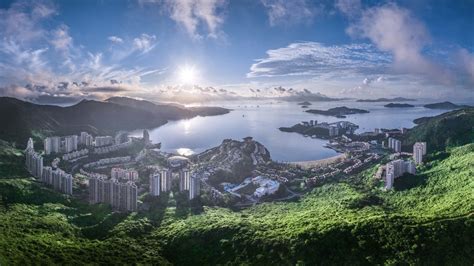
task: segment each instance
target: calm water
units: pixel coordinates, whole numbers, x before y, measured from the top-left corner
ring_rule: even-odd
[[[325,109],[340,106],[344,106],[369,110],[371,113],[351,115],[344,119],[307,113],[296,103],[269,101],[262,102],[250,101],[248,102],[225,102],[206,104],[207,105],[220,106],[233,109],[229,114],[212,117],[198,117],[187,120],[172,121],[163,126],[150,130],[150,137],[153,142],[162,142],[162,150],[175,153],[179,151],[181,154],[198,153],[218,145],[226,138],[239,139],[250,136],[266,146],[274,160],[283,161],[301,161],[321,159],[336,155],[335,151],[323,147],[327,141],[305,137],[296,133],[287,133],[277,130],[282,126],[291,126],[302,121],[315,120],[319,122],[350,121],[360,126],[358,132],[371,131],[375,128],[396,128],[405,127],[409,128],[414,126],[413,119],[425,116],[431,116],[446,112],[442,110],[432,110],[417,106],[413,108],[383,108],[384,103],[363,103],[352,101],[324,102],[314,102],[309,108],[318,109]],[[143,133],[138,129],[131,134],[137,136]],[[422,102],[414,102],[413,105],[422,105]]]

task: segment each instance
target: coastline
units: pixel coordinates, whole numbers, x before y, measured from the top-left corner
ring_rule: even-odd
[[[302,167],[303,169],[307,169],[317,167],[327,166],[329,164],[337,162],[345,159],[346,158],[346,154],[342,153],[328,158],[316,160],[301,161],[287,162],[285,162],[291,165],[294,165]]]

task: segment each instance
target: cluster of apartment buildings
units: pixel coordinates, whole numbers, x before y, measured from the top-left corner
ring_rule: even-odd
[[[91,204],[102,203],[109,204],[113,208],[120,211],[137,211],[138,199],[138,188],[135,183],[134,180],[138,179],[138,173],[132,169],[123,169],[113,168],[110,180],[106,175],[94,174],[89,174],[89,200]],[[123,175],[117,174],[122,172],[131,173],[137,173],[137,175],[133,174]],[[120,179],[116,177],[120,175]]]
[[[79,150],[64,154],[62,157],[63,160],[66,161],[74,160],[75,159],[88,155],[89,151],[88,149],[81,149],[83,150]]]
[[[123,157],[117,157],[107,158],[101,159],[97,161],[88,163],[83,165],[84,168],[93,168],[107,165],[112,164],[116,164],[125,163],[131,161],[131,156],[125,156]]]
[[[410,160],[407,161],[400,159],[389,162],[389,163],[386,164],[386,168],[385,185],[386,189],[390,189],[393,187],[394,179],[399,177],[406,173],[415,174],[416,174],[416,166],[414,162]]]
[[[48,137],[44,139],[44,151],[46,155],[48,155],[56,153],[68,153],[78,149],[77,148],[79,143],[79,139],[77,135],[69,135],[71,136],[60,137],[58,136]]]
[[[73,191],[73,179],[72,175],[65,172],[54,165],[54,169],[48,166],[45,167],[43,163],[43,159],[42,155],[34,150],[33,140],[30,138],[28,141],[26,151],[26,165],[27,169],[33,176],[41,181],[46,184],[52,186],[56,190],[60,192],[65,194],[72,195]]]
[[[413,146],[413,160],[409,160],[405,161],[400,159],[392,161],[386,164],[385,169],[385,185],[386,189],[390,189],[393,187],[394,179],[406,173],[416,174],[416,165],[421,164],[427,151],[427,146],[426,142],[416,142]],[[381,172],[380,169],[375,176],[380,176]]]
[[[113,151],[128,146],[131,142],[121,146],[120,140],[124,137],[122,137],[123,134],[115,138],[115,139],[111,136],[96,136],[95,138],[87,132],[81,132],[79,136],[77,135],[73,135],[61,137],[57,136],[48,137],[44,139],[44,151],[46,155],[58,153],[69,153],[78,149],[78,146],[95,147],[97,148],[106,146],[110,146],[114,144],[114,140],[120,142],[116,142],[117,147],[114,147],[109,151],[102,152],[102,150],[97,150],[103,153]]]
[[[135,169],[131,168],[126,169],[120,168],[112,168],[111,171],[111,178],[115,179],[124,180],[129,180],[134,182],[138,180],[138,173]]]
[[[132,141],[130,138],[128,141],[121,143],[117,143],[112,145],[106,146],[96,147],[93,152],[96,154],[103,154],[119,150],[121,149],[130,147],[132,143]]]
[[[171,182],[172,172],[167,169],[160,169],[151,174],[149,178],[150,190],[150,195],[155,196],[159,196],[161,192],[167,192],[171,190]],[[198,177],[191,175],[190,171],[186,169],[182,169],[179,173],[179,190],[182,192],[187,190],[190,201],[200,195],[200,180]]]
[[[43,168],[43,174],[41,180],[44,183],[53,187],[55,190],[65,194],[72,195],[73,193],[73,177],[72,175],[67,173],[59,168],[54,169],[51,167],[47,166]]]
[[[401,151],[401,141],[391,137],[389,137],[388,140],[388,148],[393,150],[398,153],[402,152]]]

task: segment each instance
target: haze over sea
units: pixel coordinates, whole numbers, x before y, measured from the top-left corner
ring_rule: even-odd
[[[313,102],[308,109],[304,109],[295,102],[287,102],[275,100],[267,101],[235,101],[206,103],[207,106],[219,106],[232,109],[230,113],[224,115],[208,117],[198,117],[186,120],[172,121],[160,127],[149,130],[151,139],[154,143],[161,142],[163,151],[185,155],[189,155],[193,153],[198,153],[219,145],[225,139],[240,139],[250,136],[267,147],[273,160],[282,161],[303,161],[324,159],[336,155],[336,151],[323,147],[328,141],[304,136],[296,133],[281,132],[278,128],[284,126],[291,126],[302,121],[316,120],[320,122],[350,121],[360,126],[356,133],[372,131],[376,128],[398,128],[403,127],[410,128],[414,126],[413,120],[420,117],[437,115],[447,111],[428,109],[423,107],[424,102],[407,102],[416,106],[412,108],[387,108],[383,106],[389,102],[358,102],[352,100],[325,102]],[[348,115],[345,119],[308,113],[303,111],[310,109],[326,109],[345,105],[350,108],[358,108],[370,111],[370,113],[362,114]],[[142,130],[136,130],[131,133],[132,136],[141,136]]]

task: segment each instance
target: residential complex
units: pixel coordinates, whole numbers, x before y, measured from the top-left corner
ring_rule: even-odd
[[[388,140],[388,148],[394,150],[394,151],[399,153],[400,151],[401,153],[401,141],[394,138],[389,137]]]
[[[116,179],[129,181],[133,181],[134,182],[138,180],[138,172],[134,169],[128,169],[116,168],[112,168],[111,171],[111,178]]]
[[[386,170],[385,185],[386,189],[390,189],[393,187],[394,179],[399,177],[406,173],[415,174],[416,174],[416,167],[414,162],[410,160],[406,161],[399,159],[390,162],[386,164]]]
[[[45,139],[44,140],[44,151],[46,155],[52,154],[55,153],[59,153],[61,148],[61,138],[56,136],[52,137],[48,137]]]
[[[108,179],[105,175],[101,175],[91,174],[89,181],[89,200],[91,204],[100,203],[105,203],[111,205],[115,209],[122,211],[137,211],[138,189],[133,181],[121,182],[114,178]]]
[[[54,169],[51,167],[43,165],[43,156],[36,152],[35,153],[32,139],[30,138],[28,141],[26,153],[26,166],[28,171],[35,177],[44,183],[53,187],[55,190],[65,194],[72,195],[73,191],[73,177],[69,174],[58,168]]]
[[[97,136],[96,138],[95,136],[94,146],[96,147],[100,147],[104,146],[111,145],[113,144],[114,138],[111,136]]]
[[[81,132],[80,135],[79,140],[79,144],[84,146],[89,147],[93,145],[94,140],[93,136],[86,132]]]

